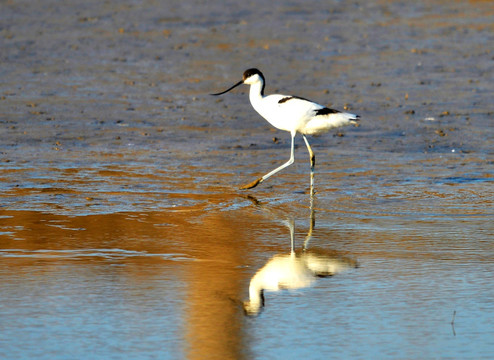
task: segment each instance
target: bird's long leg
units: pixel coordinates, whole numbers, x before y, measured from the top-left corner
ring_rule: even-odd
[[[313,231],[315,226],[315,214],[313,198],[312,194],[311,193],[310,202],[310,226],[304,242],[303,249],[304,251],[307,250],[309,243],[312,238]]]
[[[295,131],[291,133],[291,153],[290,158],[287,162],[275,169],[263,176],[248,184],[241,187],[239,188],[242,189],[248,189],[253,188],[276,173],[280,171],[290,165],[294,162],[294,140],[296,133]]]
[[[315,156],[311,147],[305,135],[302,135],[308,149],[310,157],[311,165],[310,184],[310,191],[311,197],[313,196],[314,192],[314,176],[315,160]]]
[[[294,239],[294,234],[295,222],[294,218],[291,217],[283,221],[283,222],[288,228],[290,232],[291,244],[291,256],[295,256]]]

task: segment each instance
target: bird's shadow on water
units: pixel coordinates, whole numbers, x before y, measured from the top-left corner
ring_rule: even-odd
[[[313,194],[311,192],[310,201],[309,230],[300,249],[296,250],[295,241],[295,218],[284,212],[274,210],[264,205],[252,195],[247,195],[248,199],[252,201],[254,205],[285,224],[289,231],[290,237],[287,243],[287,252],[276,254],[270,258],[268,262],[256,272],[250,281],[248,293],[250,298],[244,302],[234,301],[238,304],[242,304],[245,315],[250,316],[258,316],[265,306],[265,291],[279,291],[285,289],[295,290],[310,287],[320,278],[329,277],[349,269],[359,267],[356,260],[330,249],[310,249],[309,244],[312,238],[316,223]],[[290,247],[288,252],[288,242]]]

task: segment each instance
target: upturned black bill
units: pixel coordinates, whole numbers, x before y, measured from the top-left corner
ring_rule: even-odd
[[[221,95],[228,92],[238,86],[242,84],[243,84],[243,80],[241,81],[240,81],[231,87],[226,90],[222,92],[212,94],[210,95],[216,96]]]

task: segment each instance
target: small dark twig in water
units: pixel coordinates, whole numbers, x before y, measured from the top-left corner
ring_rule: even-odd
[[[456,314],[456,310],[454,310],[453,315],[451,322],[452,329],[454,337],[455,336],[456,336],[455,328],[454,326]]]

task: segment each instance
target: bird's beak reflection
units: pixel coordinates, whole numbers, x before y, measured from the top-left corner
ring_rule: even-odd
[[[242,79],[241,81],[240,81],[226,90],[222,92],[212,94],[210,95],[217,96],[221,95],[230,91],[236,87],[244,83]]]

